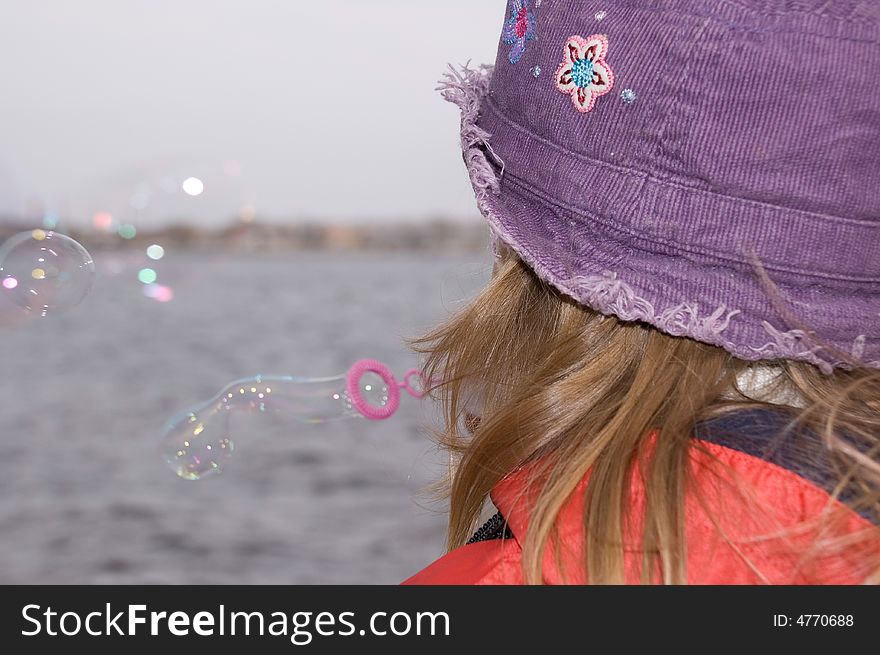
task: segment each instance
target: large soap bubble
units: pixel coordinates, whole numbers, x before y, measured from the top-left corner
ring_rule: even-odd
[[[68,309],[80,303],[90,291],[95,276],[95,267],[91,256],[83,246],[68,236],[48,230],[36,229],[10,237],[0,248],[0,291],[16,304],[26,310],[44,316],[53,311]]]
[[[211,399],[176,416],[167,423],[161,436],[160,453],[163,460],[179,477],[189,480],[197,480],[220,472],[238,444],[240,435],[233,435],[235,426],[230,423],[233,417],[273,413],[306,424],[317,424],[352,418],[365,418],[376,421],[388,419],[398,410],[402,388],[415,398],[424,397],[426,388],[420,372],[414,369],[407,372],[399,383],[388,367],[374,360],[363,360],[353,365],[346,374],[327,378],[303,378],[287,376],[258,376],[233,382]]]

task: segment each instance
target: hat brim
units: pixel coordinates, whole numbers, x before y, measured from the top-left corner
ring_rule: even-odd
[[[879,290],[859,291],[828,279],[822,284],[805,285],[797,274],[762,269],[759,261],[749,265],[707,255],[626,232],[603,218],[601,201],[591,210],[589,201],[577,211],[559,205],[508,171],[496,168],[497,184],[485,183],[487,155],[501,149],[486,131],[486,140],[476,157],[473,146],[465,149],[465,156],[480,208],[496,237],[517,253],[539,277],[579,303],[621,320],[645,322],[672,336],[689,338],[723,348],[740,359],[752,361],[785,359],[810,362],[829,374],[836,367],[850,368],[862,364],[880,368],[880,361],[869,361],[867,343],[877,344],[880,335],[858,335],[865,314],[853,315],[853,306],[877,316]]]
[[[647,174],[590,160],[569,158],[556,146],[532,135],[504,118],[490,101],[491,68],[450,70],[440,88],[445,98],[461,108],[461,138],[463,155],[481,212],[488,221],[495,238],[509,246],[543,280],[581,304],[624,321],[641,321],[673,336],[688,338],[722,348],[741,359],[751,361],[787,359],[810,362],[825,371],[862,365],[880,368],[880,320],[872,334],[864,334],[865,316],[880,316],[880,285],[821,274],[825,261],[804,259],[801,272],[763,266],[760,258],[748,259],[723,249],[739,242],[736,199],[709,196],[680,186],[647,193],[652,182]],[[783,243],[784,248],[796,247],[798,232],[811,229],[809,221],[822,219],[767,206],[757,208],[766,222],[781,225],[791,244]],[[626,214],[639,216],[663,230],[663,239],[612,219]],[[829,244],[828,259],[846,255],[835,251],[860,238],[862,226],[852,221],[839,244]],[[690,236],[695,233],[712,248],[691,248],[675,235]],[[767,240],[751,244],[757,249],[781,245]],[[803,272],[819,269],[820,275],[806,282]],[[522,171],[505,165],[505,159],[517,162]],[[592,180],[590,189],[582,189],[582,179]],[[541,190],[542,186],[556,189],[553,195]]]

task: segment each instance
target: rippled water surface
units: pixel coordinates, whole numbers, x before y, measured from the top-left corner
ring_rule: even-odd
[[[207,398],[231,380],[260,373],[322,376],[340,373],[359,357],[381,358],[399,373],[418,363],[401,339],[419,334],[446,315],[488,275],[489,256],[458,257],[427,255],[291,255],[283,257],[215,257],[169,253],[158,267],[161,282],[174,288],[174,301],[163,303],[144,297],[136,277],[141,261],[136,255],[95,254],[99,274],[92,295],[72,313],[25,321],[0,304],[0,440],[0,583],[397,583],[441,554],[445,516],[421,491],[442,472],[443,460],[425,432],[438,419],[432,406],[405,397],[400,413],[387,423],[351,422],[308,428],[279,418],[261,417],[247,422],[233,461],[223,475],[195,483],[177,479],[158,459],[154,446],[165,419],[188,405]]]

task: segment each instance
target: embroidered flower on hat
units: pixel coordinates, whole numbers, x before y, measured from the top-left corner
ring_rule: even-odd
[[[536,17],[529,5],[529,0],[509,0],[508,4],[511,15],[504,25],[503,38],[505,44],[513,46],[508,57],[511,64],[516,64],[521,58],[525,51],[527,42],[537,38]]]
[[[565,58],[556,73],[556,85],[560,91],[571,96],[574,106],[582,113],[590,112],[598,97],[609,92],[614,84],[614,74],[605,59],[608,49],[608,40],[605,35],[595,34],[585,38],[578,36],[571,36],[567,41],[565,47]]]

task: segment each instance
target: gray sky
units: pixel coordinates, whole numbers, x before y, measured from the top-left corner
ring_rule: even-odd
[[[0,5],[0,76],[4,98],[0,128],[0,215],[24,215],[53,210],[82,223],[101,210],[148,228],[182,217],[208,224],[225,223],[249,206],[268,221],[312,217],[347,220],[381,218],[421,220],[430,215],[471,216],[476,210],[457,147],[458,112],[433,90],[447,62],[494,61],[505,0],[4,0]],[[191,175],[204,179],[205,193],[193,198],[180,191],[180,182]]]

